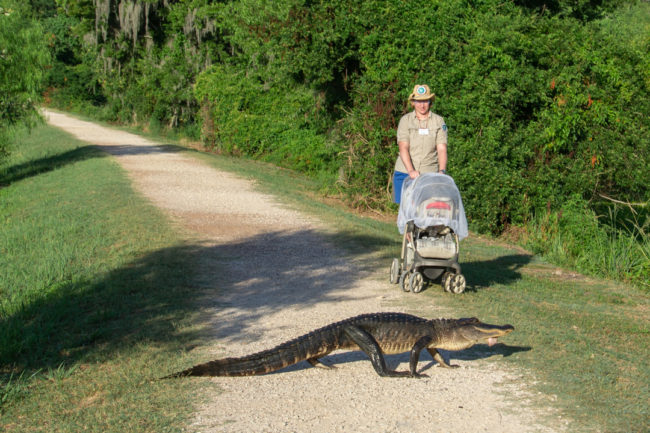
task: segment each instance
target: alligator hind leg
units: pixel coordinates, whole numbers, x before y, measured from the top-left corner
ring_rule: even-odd
[[[355,326],[346,326],[344,329],[345,334],[363,351],[368,355],[375,370],[381,377],[399,377],[410,376],[410,372],[398,372],[387,368],[384,357],[378,344],[374,338],[367,331]]]
[[[314,367],[326,369],[330,370],[335,369],[337,368],[334,366],[327,365],[321,362],[318,358],[314,357],[315,358],[311,358],[307,359],[307,363],[308,362]]]
[[[427,350],[436,362],[437,361],[440,365],[441,366],[447,368],[457,368],[460,366],[456,365],[452,365],[447,363],[439,352],[434,348],[427,348]]]

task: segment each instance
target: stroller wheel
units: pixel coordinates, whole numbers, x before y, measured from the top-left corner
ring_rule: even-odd
[[[453,276],[450,280],[451,291],[456,294],[461,294],[459,293],[465,292],[464,291],[466,287],[466,279],[462,274],[458,274]]]
[[[409,277],[408,273],[404,273],[400,275],[399,280],[399,284],[402,290],[406,292],[410,292],[410,284]]]
[[[396,284],[399,282],[400,272],[400,268],[399,259],[395,258],[394,258],[391,265],[390,272],[390,281],[392,284]]]
[[[410,277],[409,282],[410,287],[412,292],[417,293],[421,292],[424,286],[424,277],[421,272],[415,271],[414,271]]]
[[[445,292],[451,292],[451,281],[454,275],[455,274],[453,274],[449,272],[445,272],[442,277],[442,286]]]

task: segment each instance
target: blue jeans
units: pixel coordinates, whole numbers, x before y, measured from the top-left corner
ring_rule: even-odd
[[[395,171],[393,175],[393,202],[399,204],[401,199],[402,186],[405,179],[409,177],[408,173],[398,172],[400,171]]]

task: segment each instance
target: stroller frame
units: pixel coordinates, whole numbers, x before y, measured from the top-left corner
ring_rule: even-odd
[[[468,228],[460,193],[452,178],[445,174],[435,173],[424,173],[413,179],[404,179],[397,221],[397,227],[403,235],[402,248],[400,258],[394,258],[390,270],[390,281],[395,284],[399,283],[402,290],[419,293],[429,281],[439,280],[446,292],[461,293],[465,290],[466,282],[458,262],[459,256],[459,241],[468,236]]]
[[[404,232],[400,259],[394,258],[390,272],[390,281],[394,284],[399,284],[403,291],[418,293],[422,291],[426,283],[435,280],[442,275],[441,284],[445,291],[458,294],[464,292],[466,285],[465,277],[461,273],[461,267],[458,262],[459,252],[459,237],[449,226],[434,226],[423,229],[416,226],[413,221],[408,221]],[[428,235],[438,239],[442,236],[451,236],[455,246],[452,257],[444,258],[423,257],[418,249],[418,240]]]

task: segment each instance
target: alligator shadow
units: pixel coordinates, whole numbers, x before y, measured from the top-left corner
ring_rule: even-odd
[[[489,358],[500,355],[503,357],[508,357],[515,353],[522,352],[526,352],[532,350],[532,347],[516,346],[512,346],[501,343],[490,346],[486,344],[478,344],[470,348],[460,351],[453,351],[439,350],[439,352],[445,361],[449,364],[453,364],[453,360],[472,361]],[[438,363],[433,361],[423,369],[427,369]]]
[[[439,350],[439,352],[447,364],[453,365],[453,360],[473,361],[481,359],[485,359],[500,355],[503,357],[508,357],[515,353],[529,351],[533,349],[531,347],[515,346],[511,346],[501,343],[499,343],[491,347],[486,344],[478,344],[470,348],[460,351],[451,351]],[[423,367],[422,367],[420,371],[425,371],[438,364],[437,362],[432,360],[432,361]]]
[[[493,356],[500,355],[504,357],[508,357],[516,353],[529,351],[533,348],[526,346],[513,346],[502,343],[499,343],[489,347],[487,344],[478,344],[462,351],[455,352],[439,350],[443,358],[457,359],[460,360],[469,361],[488,358]]]
[[[454,359],[466,361],[471,361],[488,358],[500,355],[504,357],[508,357],[515,353],[521,352],[530,351],[531,347],[511,346],[500,343],[491,347],[485,344],[476,345],[471,348],[461,351],[451,351],[439,350],[439,352],[447,364],[453,364]],[[363,351],[348,351],[339,353],[331,354],[321,359],[321,362],[327,366],[336,368],[338,366],[349,363],[358,362],[367,362],[368,368],[373,369],[372,365],[368,356]],[[393,369],[400,365],[408,364],[410,359],[410,352],[405,352],[400,354],[384,355],[388,368]],[[422,351],[420,355],[420,360],[418,366],[418,372],[422,373],[439,364],[426,351]],[[300,362],[269,374],[280,374],[300,371],[314,367],[304,360]]]

